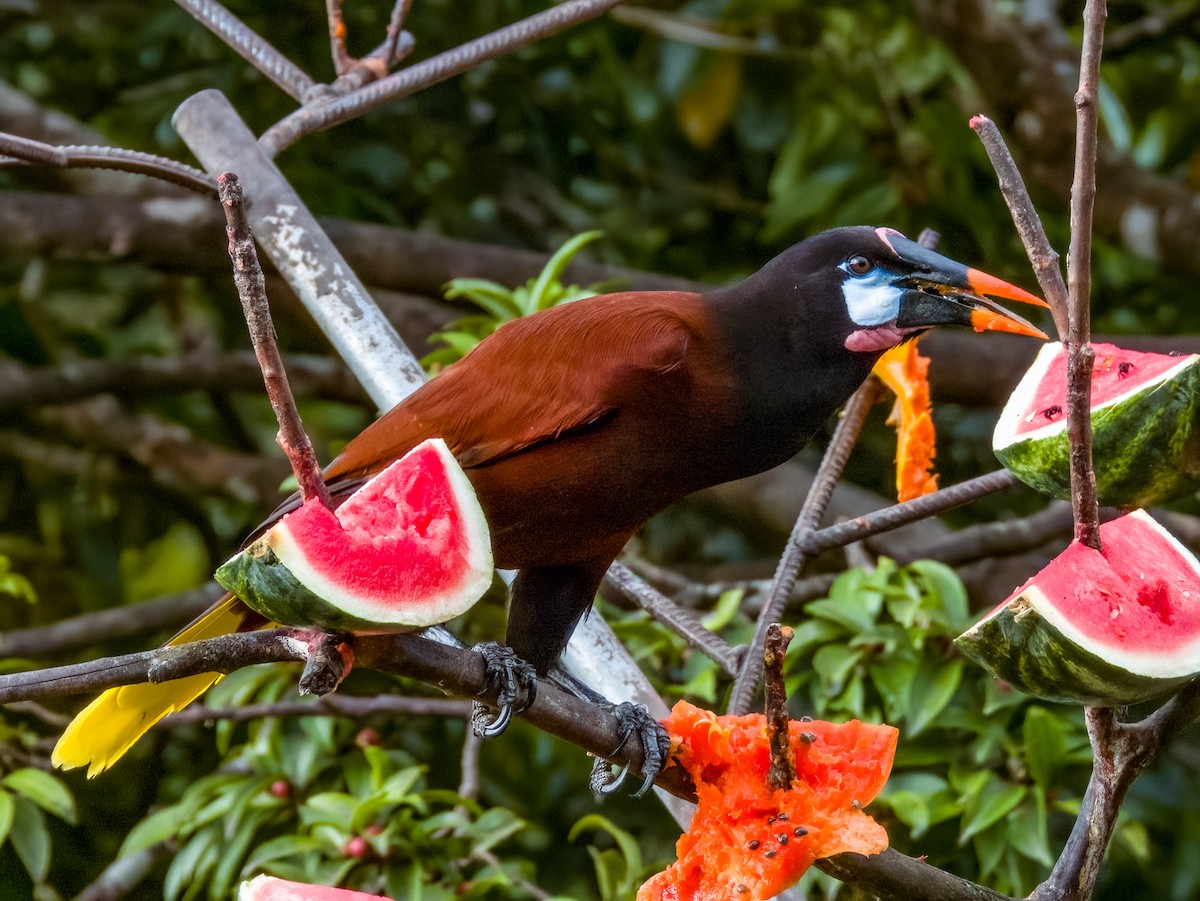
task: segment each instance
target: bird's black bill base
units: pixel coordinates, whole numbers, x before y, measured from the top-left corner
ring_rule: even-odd
[[[988,299],[974,294],[947,290],[945,285],[927,284],[905,291],[901,301],[900,311],[895,323],[896,327],[904,331],[924,329],[942,325],[952,325],[970,327],[977,331],[992,330],[1012,333],[1047,339],[1047,335],[1027,321]]]

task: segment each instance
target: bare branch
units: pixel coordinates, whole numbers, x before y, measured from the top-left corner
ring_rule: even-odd
[[[342,9],[342,0],[326,0],[326,7],[331,49],[331,54],[335,72],[337,76],[343,75],[356,63],[347,50],[346,42],[347,30]]]
[[[1023,243],[1042,291],[1050,307],[1059,336],[1065,339],[1069,330],[1068,292],[1059,267],[1059,256],[1049,242],[1025,185],[1024,180],[995,123],[985,116],[977,115],[970,120],[970,125],[981,141],[998,176],[1000,190],[1011,212],[1016,229]]]
[[[239,705],[234,707],[217,708],[194,704],[174,713],[159,724],[162,729],[217,720],[239,722],[274,717],[328,716],[359,720],[378,715],[393,717],[420,717],[467,718],[471,711],[471,702],[463,700],[387,695],[363,697],[333,693],[313,700]]]
[[[791,790],[796,777],[795,764],[790,740],[786,685],[783,676],[783,666],[787,648],[794,635],[793,629],[773,623],[768,626],[765,639],[763,663],[765,708],[770,750],[770,765],[768,773],[768,785],[772,791]]]
[[[104,146],[52,145],[8,134],[0,134],[0,168],[14,163],[62,168],[92,168],[122,171],[159,179],[208,196],[214,196],[216,186],[207,175],[189,166],[170,159],[142,152]]]
[[[1075,96],[1077,126],[1075,171],[1071,194],[1071,235],[1068,259],[1068,282],[1070,312],[1068,392],[1071,490],[1077,540],[1096,550],[1100,550],[1099,519],[1095,475],[1092,463],[1091,388],[1094,354],[1090,341],[1090,305],[1093,214],[1096,189],[1097,111],[1101,56],[1107,10],[1106,0],[1088,0],[1084,12],[1084,34],[1081,54],[1079,88]]]
[[[721,638],[701,624],[694,614],[676,604],[641,579],[622,563],[617,562],[611,565],[606,575],[606,582],[685,640],[692,646],[716,662],[731,675],[736,675],[741,657],[740,651],[731,647]]]
[[[368,111],[411,95],[417,91],[472,69],[484,62],[514,51],[604,13],[623,0],[568,0],[558,5],[431,58],[371,84],[341,98],[300,109],[267,130],[259,140],[267,155],[273,157],[305,136],[361,116]]]
[[[295,99],[302,102],[314,86],[314,80],[265,40],[215,0],[175,0],[178,4],[274,83]]]
[[[172,628],[182,625],[207,609],[224,590],[215,583],[209,583],[191,591],[166,596],[142,603],[115,607],[63,620],[53,624],[0,633],[0,657],[40,658],[57,656],[66,651],[164,628]]]
[[[334,507],[329,491],[322,478],[312,445],[302,425],[279,351],[265,291],[264,280],[246,215],[241,187],[235,174],[226,173],[217,177],[219,197],[226,214],[230,256],[233,263],[234,279],[270,401],[280,426],[277,439],[296,475],[302,500],[306,503],[319,502],[329,510]]]
[[[262,375],[252,351],[238,351],[218,355],[206,352],[174,357],[135,357],[124,359],[71,360],[51,367],[33,367],[9,360],[0,360],[0,412],[35,408],[43,405],[69,403],[103,393],[116,393],[123,397],[196,390],[207,391],[262,391]],[[289,355],[283,359],[290,375],[303,393],[358,404],[366,403],[365,393],[340,361],[314,355]]]

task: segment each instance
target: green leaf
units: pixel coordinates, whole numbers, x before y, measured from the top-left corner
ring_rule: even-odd
[[[1021,854],[1047,867],[1053,867],[1054,861],[1049,845],[1047,822],[1047,808],[1044,792],[1040,786],[1034,786],[1026,799],[1007,819],[1008,843]]]
[[[1026,763],[1031,777],[1039,786],[1048,791],[1054,787],[1064,766],[1067,752],[1066,728],[1060,717],[1044,707],[1033,705],[1027,710],[1023,730]]]
[[[725,591],[721,593],[714,608],[701,619],[701,624],[706,628],[715,632],[726,626],[738,612],[745,593],[743,589],[737,588]]]
[[[178,806],[168,806],[154,812],[135,825],[126,836],[118,853],[118,857],[129,856],[177,835],[182,824]]]
[[[950,567],[935,560],[919,560],[909,564],[905,568],[918,576],[926,592],[936,604],[945,617],[944,621],[953,633],[957,634],[969,627],[972,621],[966,589],[957,573]]]
[[[575,255],[585,246],[603,236],[604,232],[599,230],[593,230],[575,236],[562,245],[544,266],[530,290],[527,304],[524,312],[528,314],[544,308],[551,285],[558,280]]]
[[[245,865],[246,872],[255,872],[261,869],[264,864],[285,858],[303,855],[318,855],[322,849],[322,844],[308,837],[290,834],[275,837],[257,846],[246,860]]]
[[[223,842],[222,831],[218,823],[202,829],[184,843],[168,868],[163,884],[163,897],[169,901],[182,897],[191,897],[206,885],[209,875],[216,863]]]
[[[245,818],[240,824],[230,840],[222,848],[220,858],[213,873],[209,888],[209,894],[214,897],[223,898],[231,896],[234,880],[261,825],[272,815],[268,811],[256,811]]]
[[[988,773],[989,777],[981,792],[974,797],[967,800],[960,832],[959,844],[964,844],[972,838],[1005,817],[1024,799],[1028,790],[1027,786],[1008,784]]]
[[[43,882],[48,874],[51,850],[51,839],[43,812],[25,797],[13,797],[14,810],[10,835],[13,847],[22,863],[35,883]]]
[[[844,644],[829,644],[820,648],[813,656],[812,667],[817,674],[827,695],[837,695],[842,692],[851,674],[862,659],[863,654],[862,650],[854,650]]]
[[[624,860],[626,873],[631,874],[641,873],[643,867],[639,844],[631,834],[621,829],[604,816],[597,814],[591,814],[583,817],[572,826],[568,836],[568,841],[575,841],[581,833],[590,830],[596,830],[607,833],[614,839]]]
[[[890,721],[900,721],[909,711],[911,700],[911,688],[918,669],[918,661],[914,659],[893,658],[882,663],[872,664],[868,670],[871,680],[883,701],[886,717]]]
[[[15,804],[13,796],[9,792],[0,790],[0,846],[7,840],[14,820],[15,812]]]
[[[911,711],[908,717],[908,737],[915,737],[932,723],[952,699],[961,681],[964,663],[963,659],[955,659],[943,664],[925,661],[920,666],[911,688]]]
[[[2,784],[17,793],[27,798],[49,813],[73,825],[77,824],[77,813],[74,798],[69,789],[56,777],[39,769],[28,767],[14,771],[3,778]]]

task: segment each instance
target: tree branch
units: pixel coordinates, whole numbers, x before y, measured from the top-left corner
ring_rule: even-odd
[[[55,168],[94,168],[128,172],[162,180],[211,197],[215,188],[213,181],[203,173],[183,163],[143,152],[105,146],[57,146],[0,132],[0,168],[11,164],[48,166]]]
[[[180,6],[280,88],[295,99],[302,101],[315,85],[313,79],[265,40],[215,0],[175,0]]]
[[[1077,124],[1075,170],[1071,193],[1071,237],[1068,258],[1068,286],[1070,301],[1069,363],[1068,390],[1071,491],[1077,540],[1097,551],[1101,549],[1096,481],[1092,464],[1091,387],[1094,353],[1090,343],[1090,306],[1093,212],[1096,189],[1097,111],[1101,55],[1107,10],[1106,0],[1087,0],[1084,11],[1084,35],[1081,55],[1079,85],[1075,98]]]
[[[241,186],[235,174],[225,173],[217,177],[219,197],[227,219],[227,233],[235,283],[270,402],[280,426],[277,438],[296,476],[302,501],[306,503],[318,502],[331,511],[334,506],[329,491],[322,477],[311,442],[303,428],[279,351],[265,291],[264,280],[246,215]]]
[[[259,141],[268,156],[273,157],[305,136],[356,118],[373,109],[406,97],[422,89],[472,69],[484,62],[507,54],[602,14],[623,0],[567,0],[561,4],[443,53],[368,85],[341,98],[303,107],[267,130]]]

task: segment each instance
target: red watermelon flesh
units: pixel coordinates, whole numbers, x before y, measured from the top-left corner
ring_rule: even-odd
[[[493,575],[490,536],[471,483],[441,439],[427,440],[366,483],[333,512],[313,501],[285,516],[251,546],[217,570],[217,580],[265,616],[284,624],[359,632],[413,629],[445,622],[468,610],[490,586]]]
[[[814,860],[846,852],[874,854],[888,847],[886,831],[861,809],[880,792],[889,775],[898,737],[896,728],[853,721],[843,724],[816,721],[790,722],[789,734],[798,776],[791,790],[772,791],[766,782],[771,757],[764,715],[718,716],[681,700],[663,724],[679,747],[674,757],[690,774],[697,787],[698,807],[690,827],[677,843],[678,861],[643,885],[637,896],[640,901],[755,901],[772,898],[798,880]]]
[[[1132,351],[1105,343],[1096,343],[1092,345],[1095,355],[1091,391],[1091,406],[1093,410],[1116,401],[1158,379],[1185,368],[1194,361],[1195,356],[1180,356]],[[1026,376],[1030,381],[1031,393],[1011,402],[1025,411],[1019,420],[1008,424],[1008,434],[1014,439],[1027,437],[1047,426],[1064,423],[1067,416],[1067,374],[1068,356],[1062,345],[1047,345],[1057,350],[1044,351],[1038,362],[1043,367],[1039,377]]]
[[[1075,541],[1040,573],[1012,594],[1013,598],[1036,590],[1045,603],[1033,602],[1040,612],[1067,636],[1090,646],[1108,648],[1109,659],[1131,662],[1138,657],[1138,671],[1153,675],[1173,665],[1171,655],[1190,646],[1200,650],[1200,570],[1194,557],[1142,510],[1101,525],[1101,552]]]
[[[238,901],[388,901],[387,897],[357,891],[288,881],[265,875],[260,875],[249,881],[243,882],[239,888]]]
[[[995,675],[1025,692],[1044,698],[1103,706],[1120,706],[1150,700],[1200,674],[1200,565],[1192,554],[1143,511],[1136,511],[1100,526],[1102,552],[1075,542],[1005,601],[955,641],[961,649]]]

